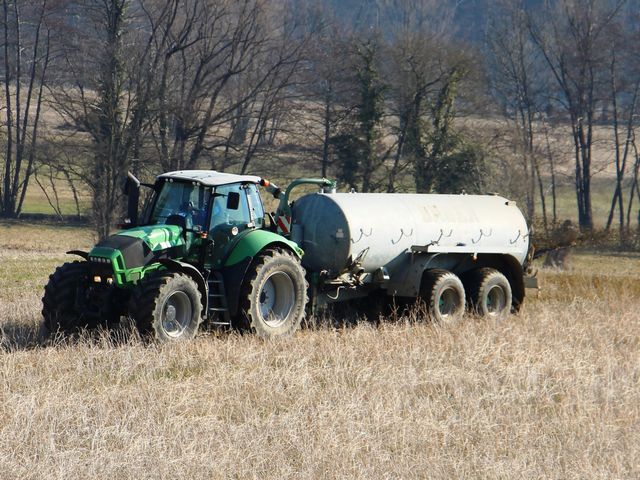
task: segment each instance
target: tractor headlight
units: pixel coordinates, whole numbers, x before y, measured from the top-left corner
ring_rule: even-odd
[[[100,257],[90,257],[90,260],[93,262],[99,263],[110,264],[112,259]]]

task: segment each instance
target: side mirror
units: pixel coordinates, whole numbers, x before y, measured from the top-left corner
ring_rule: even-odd
[[[227,203],[226,208],[230,210],[236,210],[239,208],[240,200],[240,194],[237,192],[230,192],[227,197]]]

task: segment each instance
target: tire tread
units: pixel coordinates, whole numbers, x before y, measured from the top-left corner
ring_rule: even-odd
[[[163,293],[163,289],[174,279],[186,279],[193,282],[190,276],[180,273],[162,271],[142,281],[140,285],[134,290],[129,310],[132,314],[139,332],[144,336],[148,336],[154,332],[154,324],[158,319],[155,318],[155,313],[158,306],[158,301]],[[197,324],[194,331],[197,331],[203,320],[200,314],[202,308],[198,308]],[[201,306],[202,296],[196,286],[195,290]]]
[[[509,285],[509,283],[505,276],[497,269],[490,267],[482,267],[470,272],[465,278],[465,283],[468,301],[472,311],[476,314],[482,315],[482,309],[480,303],[482,299],[481,294],[486,287],[486,285],[496,277],[502,277]]]
[[[73,261],[75,262],[67,262],[60,266],[49,276],[49,280],[44,289],[44,294],[42,300],[42,305],[43,327],[51,333],[59,330],[65,333],[72,333],[83,327],[91,327],[92,325],[82,323],[80,312],[75,311],[76,292],[80,278],[87,273],[87,266],[86,262]],[[62,315],[66,320],[64,324],[59,323]]]
[[[429,313],[434,320],[438,320],[436,310],[437,302],[436,293],[437,295],[437,290],[436,286],[448,278],[454,279],[457,284],[462,287],[462,294],[461,296],[462,306],[461,310],[464,315],[465,299],[465,290],[459,277],[451,271],[444,269],[433,269],[425,271],[420,290],[420,297],[426,302]]]
[[[286,249],[277,247],[266,250],[260,253],[254,260],[250,268],[251,272],[245,280],[241,293],[240,313],[236,322],[236,326],[243,330],[249,330],[255,333],[260,333],[260,327],[255,319],[249,314],[251,307],[251,297],[252,293],[256,287],[256,282],[262,268],[266,266],[270,259],[275,259],[279,256],[287,257],[299,264],[299,259]],[[287,331],[282,335],[289,335],[298,328],[305,316],[305,307],[308,302],[308,282],[303,274],[304,284],[302,302],[302,313],[300,321],[293,323]]]

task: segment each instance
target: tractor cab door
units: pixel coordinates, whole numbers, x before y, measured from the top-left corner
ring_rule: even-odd
[[[217,187],[212,205],[209,232],[209,237],[213,242],[213,248],[211,266],[219,267],[229,245],[234,238],[246,229],[262,228],[264,213],[256,185],[252,184],[231,184]]]

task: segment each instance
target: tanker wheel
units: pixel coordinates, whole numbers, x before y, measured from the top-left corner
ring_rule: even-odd
[[[191,339],[196,336],[201,320],[202,304],[201,295],[196,283],[188,276],[183,274],[162,272],[147,279],[140,284],[132,297],[130,310],[141,334],[146,336],[152,334],[161,342],[172,342]]]
[[[506,277],[502,273],[495,269],[491,268],[480,268],[470,273],[466,282],[469,301],[472,308],[475,313],[481,316],[492,317],[500,317],[505,316],[510,312],[512,301],[512,292],[510,284]]]
[[[421,287],[421,297],[426,302],[429,315],[431,319],[439,323],[446,323],[458,320],[464,315],[465,307],[465,293],[463,285],[460,279],[453,273],[449,271],[441,269],[433,269],[425,272],[423,276]]]
[[[45,337],[52,333],[59,332],[68,334],[76,332],[81,329],[95,327],[95,323],[83,319],[82,312],[78,311],[76,307],[78,294],[83,284],[87,281],[88,269],[86,262],[68,262],[58,267],[50,277],[44,291],[44,295],[42,299],[43,307],[42,311],[43,319],[40,335]]]
[[[270,249],[263,252],[255,258],[248,275],[242,287],[241,300],[240,326],[252,330],[262,338],[271,338],[288,335],[298,329],[305,313],[305,306],[307,302],[307,284],[304,271],[297,257],[284,249]]]

